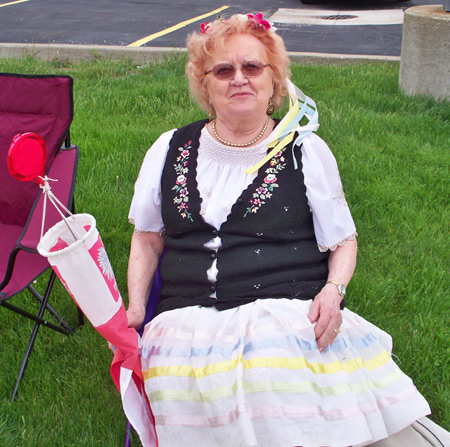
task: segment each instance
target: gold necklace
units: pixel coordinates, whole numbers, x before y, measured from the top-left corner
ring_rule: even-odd
[[[214,136],[216,137],[218,141],[225,145],[233,147],[246,147],[250,146],[254,144],[259,140],[261,139],[267,128],[269,121],[269,117],[268,117],[261,131],[258,136],[249,142],[240,144],[238,143],[232,143],[222,139],[218,134],[216,128],[216,120],[212,121],[211,125]]]

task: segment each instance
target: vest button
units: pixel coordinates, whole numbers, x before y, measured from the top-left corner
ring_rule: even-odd
[[[216,289],[215,285],[211,284],[210,287],[210,289],[213,293]]]
[[[218,232],[215,228],[213,231],[212,229],[212,234],[213,236],[217,236],[218,234]]]
[[[210,254],[210,259],[214,260],[218,257],[217,256],[215,252]]]
[[[243,203],[243,199],[239,197],[237,200],[237,202],[239,205]]]

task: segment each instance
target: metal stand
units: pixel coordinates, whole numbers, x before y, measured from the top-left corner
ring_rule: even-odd
[[[42,325],[65,335],[69,335],[74,333],[74,331],[64,320],[48,303],[51,291],[53,287],[56,276],[55,272],[52,271],[43,298],[32,286],[28,286],[28,288],[33,295],[41,304],[37,316],[27,311],[9,303],[7,301],[0,303],[3,306],[13,311],[34,321],[35,323],[20,367],[18,377],[12,395],[11,402],[13,402],[17,394],[19,385],[22,379],[38,333],[40,326]],[[45,310],[47,310],[57,319],[60,324],[60,326],[54,324],[48,321],[43,318]],[[79,326],[84,325],[84,320],[83,315],[78,308],[78,320]]]

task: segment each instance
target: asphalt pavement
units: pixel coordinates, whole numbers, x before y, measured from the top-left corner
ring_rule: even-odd
[[[219,15],[226,17],[234,13],[261,12],[274,23],[285,42],[288,51],[294,52],[347,55],[400,56],[402,27],[402,12],[405,8],[425,4],[435,4],[441,0],[422,0],[401,1],[391,0],[325,1],[315,4],[304,4],[298,0],[280,0],[272,3],[259,0],[249,0],[244,3],[225,4],[203,0],[173,0],[169,2],[142,0],[64,0],[24,0],[10,1],[0,0],[0,45],[4,48],[11,43],[27,45],[75,45],[153,48],[184,48],[187,35],[194,30],[199,30],[200,23],[213,20]]]

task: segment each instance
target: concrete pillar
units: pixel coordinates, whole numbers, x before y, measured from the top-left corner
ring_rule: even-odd
[[[445,11],[442,5],[424,5],[409,8],[405,11],[402,40],[399,85],[402,90],[409,95],[423,94],[437,99],[450,98],[450,13]]]

